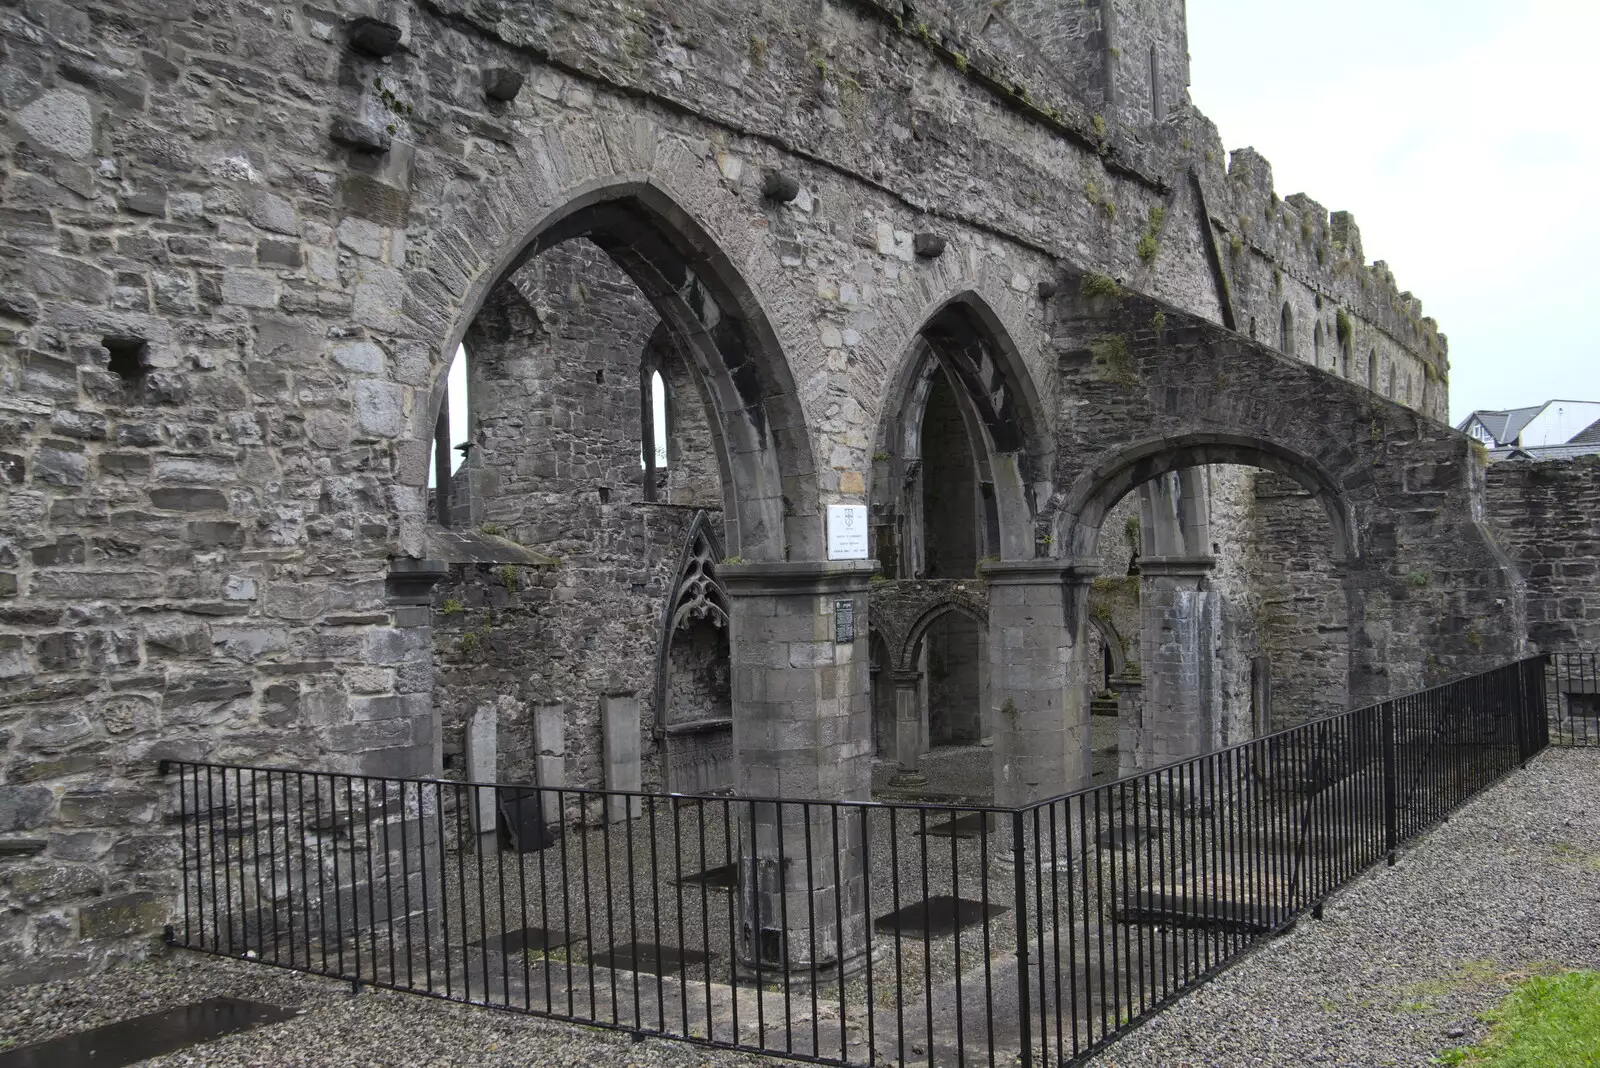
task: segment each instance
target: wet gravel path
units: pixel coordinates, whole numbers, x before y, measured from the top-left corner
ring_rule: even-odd
[[[1402,852],[1398,866],[1374,869],[1328,902],[1323,922],[1303,918],[1294,932],[1267,945],[1094,1059],[1095,1068],[1183,1068],[1187,1066],[1423,1066],[1442,1050],[1478,1041],[1488,1030],[1480,1018],[1521,978],[1544,969],[1600,967],[1600,750],[1548,750]]]

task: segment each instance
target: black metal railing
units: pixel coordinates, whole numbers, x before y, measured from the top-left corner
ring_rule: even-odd
[[[367,984],[593,1025],[833,1064],[1063,1064],[1099,1048],[1293,919],[1548,744],[1540,657],[1129,778],[1022,808],[675,796],[389,778],[195,763],[168,763],[183,842],[184,901],[171,944]]]
[[[1600,747],[1600,653],[1591,652],[1557,652],[1549,655],[1545,690],[1549,728],[1552,744],[1573,747]]]

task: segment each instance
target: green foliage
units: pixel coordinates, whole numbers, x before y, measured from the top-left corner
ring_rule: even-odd
[[[1159,231],[1165,220],[1165,208],[1160,205],[1152,205],[1149,209],[1147,216],[1148,227],[1151,232]]]
[[[1120,288],[1114,279],[1107,276],[1094,273],[1086,273],[1082,279],[1080,290],[1083,297],[1110,297],[1114,298],[1120,296]]]
[[[1153,331],[1157,334],[1158,338],[1164,331],[1166,323],[1166,317],[1164,311],[1158,309],[1153,316],[1151,324]]]
[[[723,558],[721,564],[736,566],[745,564],[750,562],[739,556],[735,555],[731,555]]]
[[[498,576],[503,586],[510,592],[514,593],[518,590],[519,578],[519,569],[512,565],[504,565],[498,569]]]
[[[1336,332],[1339,343],[1342,347],[1351,345],[1353,336],[1353,323],[1351,317],[1342,307],[1336,311]]]
[[[1242,255],[1243,249],[1243,240],[1239,234],[1235,233],[1230,236],[1230,252],[1233,257],[1237,258]]]
[[[873,453],[872,458],[874,462],[886,462],[891,458],[889,453],[882,451],[877,451]]]
[[[1470,1065],[1482,1068],[1549,1068],[1600,1064],[1600,971],[1579,970],[1553,976],[1536,976],[1519,983],[1496,1010],[1487,1015],[1492,1031],[1482,1045],[1445,1050],[1434,1059],[1441,1064]]]
[[[1159,242],[1151,232],[1145,231],[1139,238],[1136,244],[1136,252],[1143,263],[1149,264],[1154,260],[1159,251]]]
[[[462,653],[466,655],[470,655],[478,648],[478,635],[474,632],[467,632],[460,637],[459,642],[459,648]]]
[[[749,40],[748,56],[753,66],[763,66],[768,45],[765,38],[751,33]]]
[[[1096,137],[1104,141],[1107,130],[1106,120],[1102,116],[1097,114],[1092,117],[1091,123]]]
[[[1407,573],[1406,580],[1412,587],[1423,588],[1429,585],[1430,577],[1426,572],[1419,570],[1414,570]]]
[[[498,524],[492,523],[485,523],[480,526],[480,532],[485,535],[496,536],[502,534],[502,529]]]
[[[1126,339],[1122,334],[1103,335],[1095,339],[1090,346],[1094,364],[1106,373],[1107,378],[1126,386],[1134,386],[1138,381],[1132,357],[1128,350]]]
[[[964,54],[958,51],[952,51],[951,54],[952,59],[958,71],[964,74],[968,71],[969,66],[967,58]]]
[[[1136,547],[1139,543],[1141,534],[1141,524],[1139,515],[1128,515],[1124,525],[1124,532],[1130,544]]]
[[[463,603],[457,598],[452,597],[446,599],[443,603],[441,610],[445,615],[449,616],[459,614],[464,610]]]

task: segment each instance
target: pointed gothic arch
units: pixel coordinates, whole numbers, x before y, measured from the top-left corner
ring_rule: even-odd
[[[820,518],[813,461],[805,416],[786,357],[761,303],[730,256],[700,222],[668,192],[652,180],[621,176],[597,181],[572,193],[499,250],[494,263],[481,273],[459,305],[461,312],[442,348],[451,355],[491,292],[531,257],[573,238],[586,238],[606,252],[651,303],[704,383],[721,479],[727,540],[742,557],[757,561],[809,560],[822,555]],[[443,401],[448,359],[440,359],[426,423],[430,435]]]
[[[732,786],[732,719],[729,641],[731,614],[728,596],[717,577],[718,561],[722,560],[722,546],[707,511],[697,511],[686,532],[675,581],[663,607],[657,663],[654,710],[655,732],[661,744],[662,778],[669,790],[685,793],[707,792]],[[687,671],[703,674],[696,697],[714,703],[714,709],[698,708],[687,714],[678,714],[673,701],[682,696],[673,683]],[[694,646],[686,657],[684,642]],[[686,669],[684,661],[693,658]]]

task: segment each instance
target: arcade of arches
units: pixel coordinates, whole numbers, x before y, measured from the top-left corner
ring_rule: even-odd
[[[749,26],[702,0],[641,13],[613,43],[606,5],[418,3],[186,7],[128,1],[23,6],[0,29],[6,64],[0,269],[0,678],[6,700],[0,821],[44,850],[7,858],[8,885],[59,885],[48,901],[6,890],[0,983],[103,964],[161,927],[178,887],[143,860],[175,844],[149,817],[169,796],[155,769],[163,758],[585,786],[835,799],[955,792],[1013,805],[1504,661],[1527,646],[1526,590],[1484,508],[1484,457],[1449,427],[1445,338],[1382,262],[1367,262],[1353,217],[1274,190],[1270,163],[1250,148],[1230,153],[1184,92],[1187,49],[1180,31],[1093,48],[1094,63],[1150,58],[1150,79],[1120,78],[1114,107],[1077,102],[1082,63],[1000,55],[953,24],[917,33],[885,3],[750,4]],[[751,837],[763,915],[787,892],[850,895],[781,865],[827,829],[781,825]],[[830,551],[832,508],[867,514],[866,553]]]

